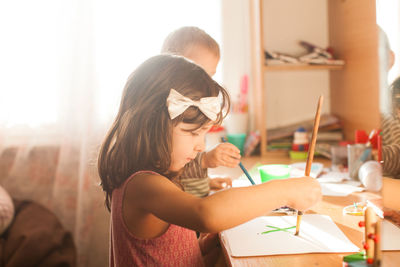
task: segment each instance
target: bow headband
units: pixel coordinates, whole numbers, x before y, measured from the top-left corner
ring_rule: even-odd
[[[206,97],[202,98],[198,101],[193,100],[180,94],[180,93],[173,89],[171,89],[169,95],[167,99],[167,104],[168,110],[171,120],[175,118],[184,112],[187,108],[191,106],[195,106],[199,108],[202,113],[207,116],[210,120],[215,121],[220,110],[220,103],[217,97]]]

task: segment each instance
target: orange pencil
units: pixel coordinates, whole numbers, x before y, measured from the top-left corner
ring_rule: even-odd
[[[311,169],[314,153],[317,135],[319,126],[321,111],[323,101],[323,97],[322,94],[319,98],[317,109],[314,122],[314,126],[313,128],[311,142],[309,147],[307,160],[305,172],[305,176],[309,176],[311,171]],[[295,235],[299,235],[300,227],[301,217],[304,213],[302,211],[298,211],[297,217],[296,230]]]

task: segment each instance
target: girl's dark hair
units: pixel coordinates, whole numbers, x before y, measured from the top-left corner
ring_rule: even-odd
[[[181,94],[194,100],[198,100],[203,97],[208,97],[221,95],[221,110],[214,124],[220,124],[229,109],[230,103],[228,92],[217,83],[200,67],[179,56],[165,55],[153,56],[144,62],[132,73],[127,82],[124,89],[118,113],[102,145],[98,160],[98,169],[101,180],[101,185],[106,194],[106,206],[110,211],[111,197],[112,191],[122,185],[124,181],[134,173],[141,170],[148,170],[157,172],[171,179],[178,175],[168,171],[171,163],[172,135],[172,129],[180,122],[195,124],[194,130],[211,121],[196,107],[192,106],[173,120],[170,119],[166,104],[166,100],[172,88]]]

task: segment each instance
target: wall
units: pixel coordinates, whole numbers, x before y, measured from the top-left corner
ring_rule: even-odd
[[[233,101],[236,101],[240,90],[240,78],[245,74],[250,75],[251,68],[250,55],[250,39],[249,6],[249,2],[240,0],[221,0],[222,24],[222,51],[221,64],[223,84],[229,91]],[[251,94],[251,89],[252,85],[250,80],[249,89],[249,94]],[[250,119],[250,124],[253,125],[253,116]],[[249,96],[249,100],[251,101],[251,96]],[[250,112],[255,113],[252,109]]]
[[[307,53],[298,43],[301,39],[324,48],[329,44],[327,0],[307,0],[303,1],[291,0],[276,1],[264,0],[264,48],[297,56]],[[317,101],[320,94],[324,95],[323,113],[330,113],[330,103],[329,70],[317,70],[315,71],[295,71],[273,72],[264,73],[265,83],[267,88],[265,102],[267,116],[266,120],[268,128],[273,128],[308,119],[314,118]],[[240,78],[244,73],[251,74],[250,54],[251,50],[250,33],[249,9],[250,1],[232,0],[222,0],[221,9],[223,19],[222,28],[222,39],[221,43],[222,51],[221,64],[223,85],[227,88],[234,101],[238,95]],[[252,95],[252,80],[249,88],[250,114],[257,112],[251,103]],[[254,116],[250,116],[250,128],[254,130]]]
[[[323,48],[328,47],[328,27],[327,0],[310,0],[302,1],[292,0],[274,1],[268,0],[264,2],[263,12],[264,22],[264,48],[272,51],[290,54],[294,56],[299,56],[308,53],[303,47],[298,44],[301,39]],[[324,95],[323,113],[329,113],[330,109],[329,71],[325,70],[319,70],[317,71],[290,71],[268,72],[264,74],[265,84],[267,88],[265,101],[266,105],[267,121],[267,128],[272,128],[282,126],[301,121],[314,118],[319,95]]]
[[[364,130],[368,132],[380,126],[379,97],[379,68],[378,45],[378,28],[376,22],[376,16],[375,1],[353,0],[351,1],[329,1],[329,27],[330,43],[334,48],[339,57],[345,60],[346,63],[344,71],[332,71],[330,85],[331,89],[331,112],[340,118],[343,124],[345,138],[350,140],[354,139],[354,131],[358,129]]]

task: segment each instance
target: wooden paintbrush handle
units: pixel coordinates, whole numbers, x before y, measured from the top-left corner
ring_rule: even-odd
[[[313,158],[314,154],[316,141],[317,137],[320,119],[321,111],[323,101],[323,97],[322,94],[319,98],[318,102],[317,109],[314,121],[314,126],[313,128],[311,142],[309,148],[307,159],[306,167],[305,171],[305,175],[308,176],[310,175]]]

